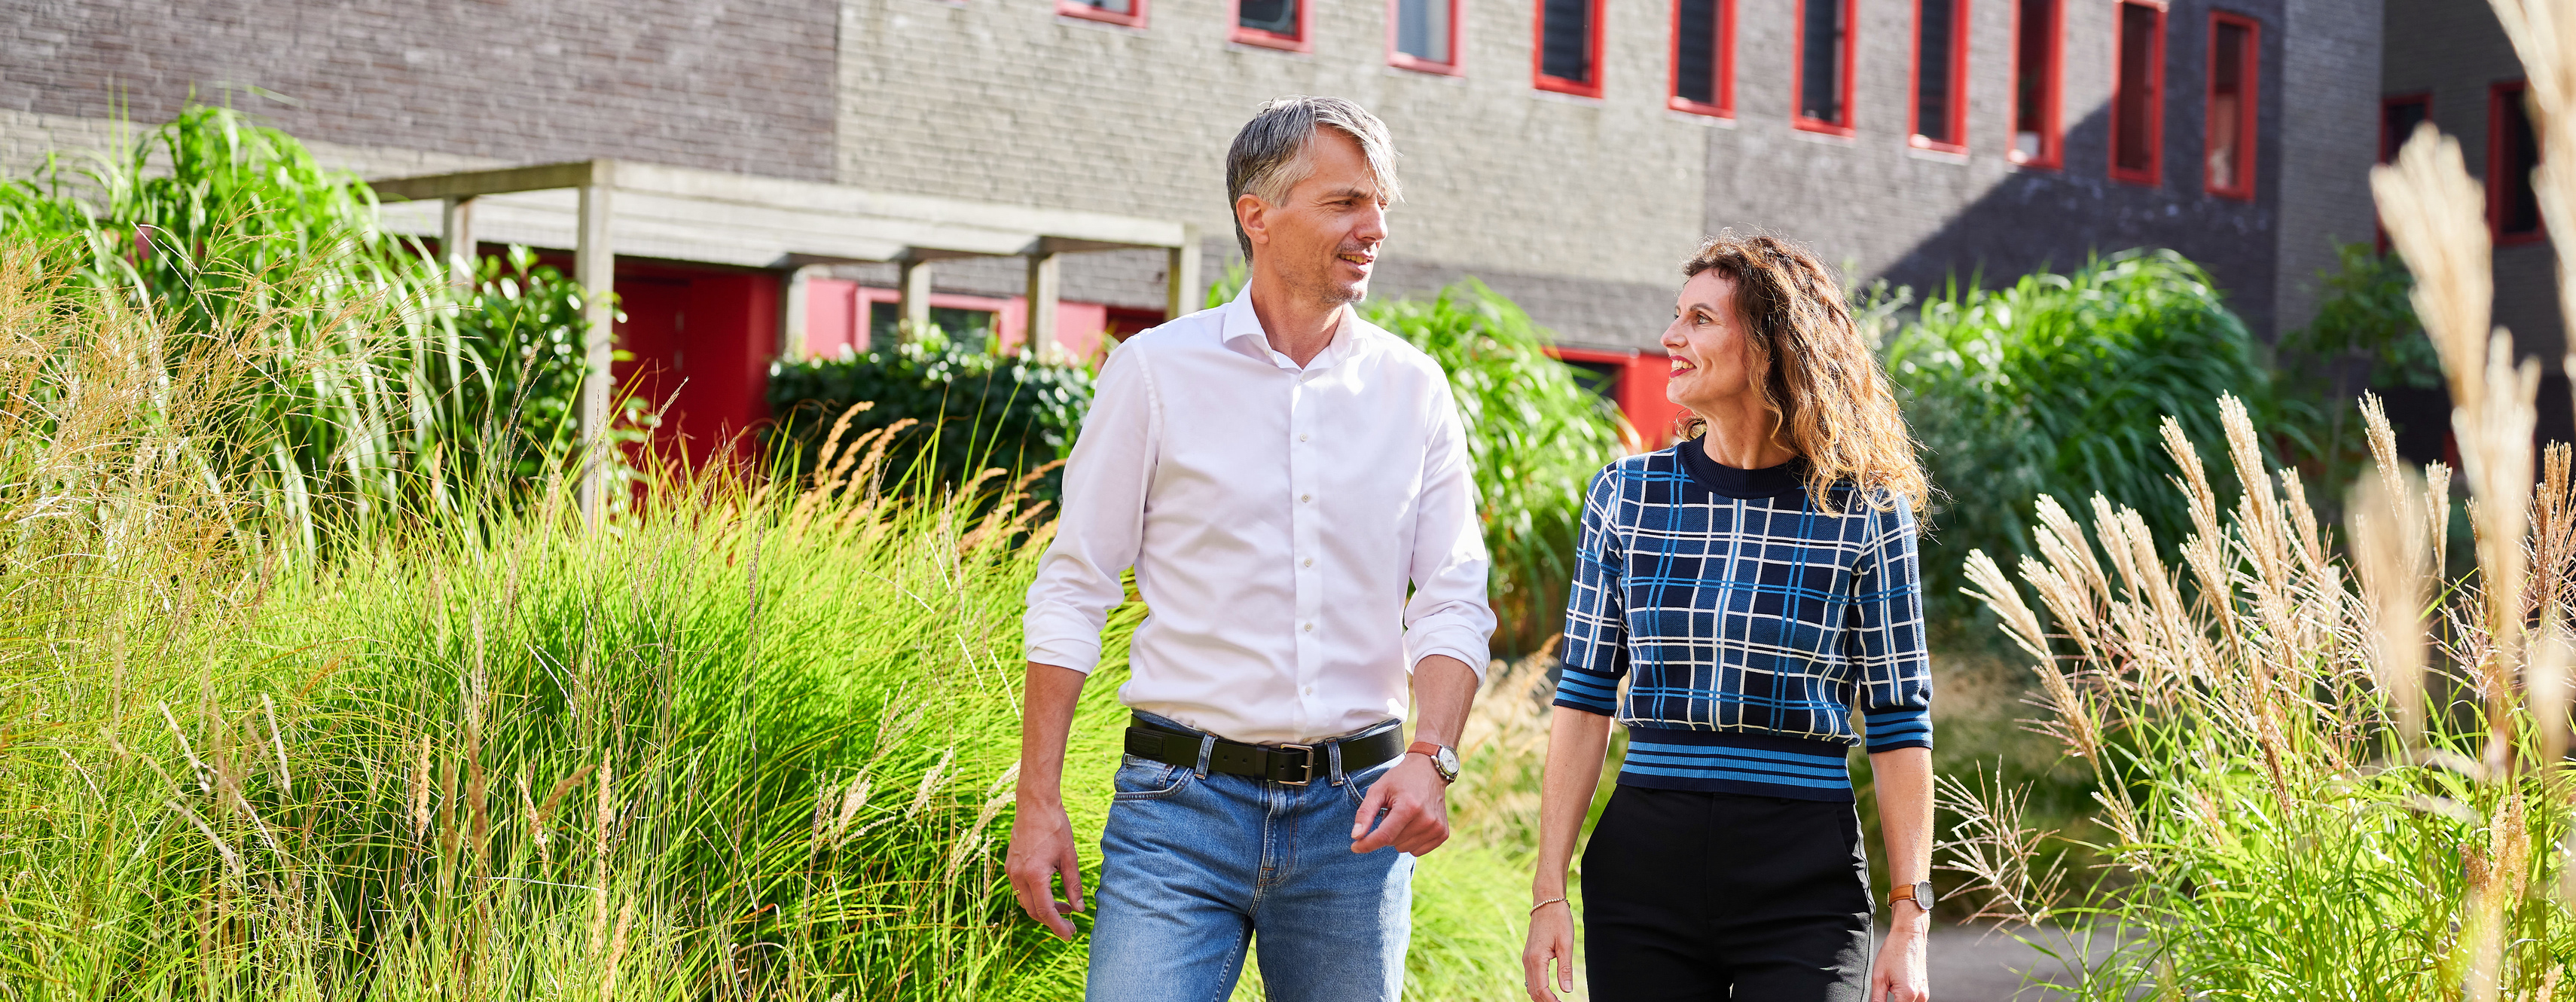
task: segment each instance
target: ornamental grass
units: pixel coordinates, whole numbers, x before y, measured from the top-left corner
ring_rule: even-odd
[[[2169,420],[2162,437],[2191,526],[2179,541],[2158,537],[2138,512],[2098,497],[2082,512],[2040,498],[2034,549],[2011,573],[1982,552],[1969,558],[1970,592],[1993,611],[2039,677],[2040,728],[2095,775],[2098,833],[2042,832],[2024,824],[2016,791],[1965,779],[1944,781],[1944,805],[1960,818],[1942,862],[1972,879],[1986,918],[2070,927],[2059,950],[2072,997],[2087,999],[2547,999],[2561,995],[2576,953],[2576,777],[2567,764],[2576,589],[2576,497],[2567,445],[2533,448],[2538,362],[2515,362],[2509,333],[2491,326],[2492,266],[2483,192],[2465,171],[2457,144],[2426,125],[2371,180],[2389,236],[2418,279],[2412,301],[2443,366],[2461,469],[2403,464],[2376,399],[2360,405],[2376,466],[2351,489],[2341,541],[2315,515],[2298,471],[2264,464],[2262,431],[2234,399],[2222,399],[2223,441],[2196,444]],[[2498,0],[2496,6],[2531,74],[2534,111],[2548,140],[2538,177],[2543,207],[2567,261],[2576,218],[2576,3]],[[2069,869],[2069,845],[2103,861],[2097,870]],[[2221,469],[2242,486],[2231,502],[2210,486]],[[2451,552],[2455,509],[2468,530],[2464,554]]]

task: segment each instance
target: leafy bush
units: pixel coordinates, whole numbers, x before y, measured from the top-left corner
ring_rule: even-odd
[[[2401,257],[2381,253],[2372,244],[2356,242],[2337,245],[2337,269],[2319,272],[2323,294],[2316,316],[2304,327],[2282,335],[2281,354],[2300,363],[2286,367],[2281,377],[2287,389],[2320,406],[2329,417],[2322,430],[2318,458],[2324,486],[2340,489],[2360,470],[2364,460],[2346,403],[2364,388],[2429,390],[2442,386],[2440,361],[2418,322],[2410,296],[2414,282]],[[2337,508],[2330,493],[2325,507]]]
[[[1427,352],[1446,372],[1461,416],[1474,466],[1485,538],[1493,558],[1489,592],[1500,622],[1494,642],[1497,652],[1532,652],[1561,627],[1585,492],[1595,472],[1623,454],[1624,417],[1610,401],[1582,387],[1574,369],[1544,354],[1551,336],[1512,301],[1471,278],[1423,300],[1372,301],[1361,308],[1361,316]]]
[[[1950,496],[1931,520],[1924,561],[1927,599],[1936,611],[1960,610],[1961,561],[1971,549],[2008,554],[2032,552],[2028,499],[2043,494],[2075,507],[2096,493],[2139,510],[2160,539],[2176,539],[2190,523],[2187,506],[2169,490],[2157,425],[2165,414],[2177,417],[2188,435],[2205,439],[2219,434],[2217,396],[2234,393],[2293,442],[2305,442],[2304,409],[2276,403],[2263,351],[2199,266],[2170,251],[2131,251],[2100,258],[2068,274],[2036,273],[1998,290],[1954,287],[1925,302],[1919,318],[1886,348],[1887,369],[1909,398],[1907,416],[1925,449],[1933,480]]]
[[[789,473],[811,472],[831,431],[846,415],[852,435],[905,425],[887,438],[892,469],[906,470],[918,463],[930,472],[927,482],[955,487],[989,466],[1026,472],[1067,456],[1091,396],[1092,372],[1080,366],[1045,364],[1026,356],[1005,356],[958,347],[934,327],[914,340],[859,355],[774,363],[767,393],[783,439],[774,446]],[[1041,499],[1055,498],[1060,476],[1050,470],[1035,486]],[[872,406],[851,416],[848,408],[863,402]]]

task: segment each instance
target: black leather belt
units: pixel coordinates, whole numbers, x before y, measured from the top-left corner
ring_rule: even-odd
[[[1368,769],[1405,754],[1402,726],[1389,726],[1349,738],[1313,744],[1254,745],[1216,738],[1207,758],[1209,771],[1256,777],[1286,785],[1305,785],[1320,777],[1330,777],[1335,747],[1339,749],[1341,771],[1346,774]],[[1196,769],[1206,733],[1158,724],[1137,715],[1125,732],[1125,750],[1129,755]]]

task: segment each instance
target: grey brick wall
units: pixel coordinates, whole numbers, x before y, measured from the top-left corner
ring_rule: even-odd
[[[2379,104],[2372,90],[2381,75],[2381,0],[2289,0],[2284,4],[2283,87],[2280,175],[2295,182],[2281,187],[2277,300],[2281,327],[2303,326],[2314,314],[2319,297],[2319,273],[2335,267],[2334,244],[2374,239],[2375,212],[2368,186],[2368,167],[2377,157]]]
[[[0,0],[0,111],[97,119],[124,113],[139,122],[165,121],[195,91],[203,101],[230,100],[308,139],[352,146],[399,147],[517,163],[606,156],[767,175],[828,180],[833,153],[836,8],[830,0],[434,0],[406,4],[388,0]]]
[[[1531,4],[1512,2],[1466,4],[1463,78],[1389,68],[1384,2],[1320,2],[1312,16],[1312,55],[1229,44],[1226,2],[1157,3],[1141,31],[1064,18],[1041,0],[851,0],[845,8],[840,179],[848,183],[1006,202],[1047,204],[1196,220],[1210,236],[1212,278],[1231,247],[1231,215],[1222,188],[1222,153],[1233,133],[1264,99],[1288,93],[1336,94],[1359,100],[1388,121],[1400,146],[1408,200],[1395,211],[1379,293],[1419,290],[1471,273],[1520,298],[1535,316],[1577,342],[1650,344],[1669,312],[1676,263],[1702,233],[1707,124],[1666,110],[1668,7],[1626,0],[1609,3],[1604,100],[1593,101],[1534,91],[1530,80]]]

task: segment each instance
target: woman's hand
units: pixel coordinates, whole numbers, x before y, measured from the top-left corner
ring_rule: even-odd
[[[1929,1002],[1927,963],[1928,914],[1910,904],[1898,904],[1892,909],[1899,914],[1891,918],[1891,928],[1872,965],[1866,998],[1871,1002]]]
[[[1574,990],[1574,933],[1571,908],[1564,900],[1558,900],[1535,909],[1532,914],[1522,960],[1525,971],[1525,987],[1531,1002],[1558,1002],[1557,996],[1551,991],[1549,961],[1556,961],[1556,989],[1569,993]]]

